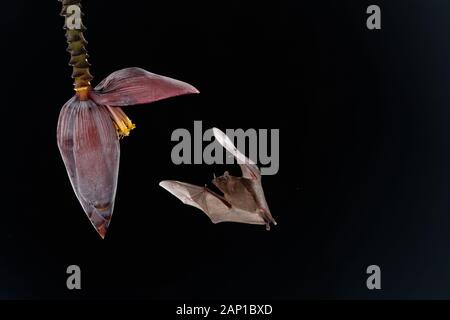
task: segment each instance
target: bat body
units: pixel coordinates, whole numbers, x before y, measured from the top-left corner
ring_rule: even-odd
[[[179,199],[185,204],[193,206],[201,210],[210,218],[213,223],[228,222],[232,222],[261,225],[266,225],[266,229],[270,231],[270,223],[277,224],[271,214],[267,204],[261,182],[261,175],[259,169],[254,163],[239,152],[225,134],[218,129],[214,129],[214,133],[217,140],[223,146],[237,159],[242,171],[242,177],[236,177],[232,176],[227,172],[222,176],[216,178],[211,182],[223,193],[223,197],[208,188],[177,181],[162,181],[160,185]]]

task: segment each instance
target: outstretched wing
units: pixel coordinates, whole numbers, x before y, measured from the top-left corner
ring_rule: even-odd
[[[237,149],[231,140],[224,132],[217,128],[213,128],[213,132],[216,139],[222,146],[236,158],[237,162],[240,166],[242,171],[242,177],[253,180],[258,180],[262,177],[259,169],[255,163],[250,159],[248,158]]]
[[[202,187],[178,181],[162,181],[159,185],[171,193],[185,204],[195,207],[203,211],[211,219],[213,223],[218,223],[220,219],[230,211],[231,205],[223,198],[206,187]]]
[[[262,225],[266,223],[261,216],[255,213],[237,209],[232,207],[231,204],[222,197],[206,187],[202,187],[178,181],[162,181],[159,185],[171,193],[185,204],[195,207],[201,210],[210,218],[213,223],[228,222],[236,222]]]
[[[261,174],[259,169],[255,163],[240,152],[235,146],[229,137],[223,132],[217,128],[213,128],[213,132],[216,139],[222,146],[236,158],[241,168],[243,179],[242,183],[245,185],[247,190],[251,192],[256,203],[259,208],[259,212],[258,216],[264,221],[268,230],[270,230],[270,223],[277,224],[270,212],[270,210],[267,204],[261,182]],[[227,200],[231,197],[235,200],[240,200],[238,194],[228,194]],[[231,200],[230,201],[236,206],[236,202]],[[236,190],[235,187],[230,189]],[[241,196],[242,192],[240,192]]]

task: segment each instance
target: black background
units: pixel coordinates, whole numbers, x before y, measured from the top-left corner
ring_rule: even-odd
[[[2,152],[0,231],[0,299],[142,298],[147,299],[244,299],[450,298],[450,214],[450,183],[448,109],[450,6],[446,1],[376,1],[382,7],[382,31],[369,31],[366,27],[368,1],[276,1],[264,3],[253,1],[84,1],[86,36],[96,83],[117,69],[135,66],[191,83],[201,91],[200,95],[181,97],[125,110],[138,126],[131,136],[123,140],[119,184],[114,216],[106,240],[99,239],[75,198],[56,144],[56,126],[60,108],[73,94],[59,1],[2,2],[1,16],[2,44],[1,76],[2,82],[1,114]],[[174,166],[171,161],[171,133],[178,128],[193,129],[193,120],[202,120],[205,128],[278,128],[281,133],[279,174],[265,177],[263,183],[270,208],[279,225],[269,232],[259,225],[213,224],[195,208],[185,206],[157,185],[162,179],[177,179],[202,185],[227,168],[220,166],[192,165]],[[382,268],[382,291],[366,290],[366,267],[375,263]],[[82,268],[82,291],[69,291],[66,287],[66,268],[74,263]]]

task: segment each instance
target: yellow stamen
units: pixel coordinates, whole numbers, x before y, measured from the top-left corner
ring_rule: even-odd
[[[117,131],[119,138],[122,138],[130,135],[131,130],[135,129],[136,127],[123,111],[121,108],[117,107],[112,108],[112,107],[107,106],[107,107],[111,114],[113,122]]]

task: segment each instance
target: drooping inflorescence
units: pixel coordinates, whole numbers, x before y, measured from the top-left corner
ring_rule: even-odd
[[[88,218],[100,236],[104,238],[110,224],[113,213],[118,179],[120,155],[120,147],[119,138],[128,135],[135,126],[121,108],[133,105],[146,104],[181,95],[198,93],[197,89],[184,82],[152,73],[140,68],[132,67],[113,72],[95,87],[90,86],[93,77],[89,72],[90,67],[86,48],[87,42],[83,34],[86,29],[82,24],[81,0],[59,0],[63,6],[61,14],[66,18],[64,27],[68,44],[67,51],[71,54],[70,64],[73,68],[74,85],[76,93],[62,108],[59,117],[57,131],[57,140],[59,149],[75,194]]]

